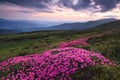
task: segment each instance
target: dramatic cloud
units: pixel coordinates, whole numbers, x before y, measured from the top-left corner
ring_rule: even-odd
[[[96,6],[97,5],[101,5],[102,7],[102,11],[104,11],[102,12],[107,11],[111,9],[115,8],[117,3],[120,2],[120,0],[94,0]]]
[[[115,8],[117,3],[120,2],[120,0],[0,0],[0,3],[10,3],[25,7],[32,8],[45,9],[49,9],[49,6],[52,5],[65,6],[63,7],[71,8],[75,10],[86,9],[84,8],[92,7],[90,4],[94,2],[95,4],[94,3],[95,7],[97,5],[101,5],[102,7],[102,11],[107,11],[113,8]]]
[[[72,21],[83,20],[85,21],[93,19],[107,18],[111,17],[115,18],[119,18],[120,8],[119,6],[120,0],[0,0],[0,16],[1,18],[18,19],[26,19],[47,20],[51,19],[52,20],[69,20],[71,19]]]
[[[8,2],[6,3],[11,3],[22,6],[32,8],[32,7],[41,8],[47,8],[47,7],[46,3],[47,4],[52,0],[0,0],[0,2],[4,3]]]

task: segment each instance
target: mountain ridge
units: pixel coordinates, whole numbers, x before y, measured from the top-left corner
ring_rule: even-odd
[[[1,19],[0,17],[0,34],[8,33],[12,32],[10,33],[14,33],[18,32],[16,33],[29,32],[39,31],[52,30],[86,30],[100,25],[114,21],[116,21],[118,20],[113,18],[107,19],[103,19],[94,21],[82,22],[78,22],[66,23],[54,26],[48,27],[39,27],[39,25],[38,24],[30,23],[27,21],[23,22],[25,21],[19,21],[21,22],[17,21],[10,21],[5,19]]]
[[[90,21],[82,23],[81,22],[71,23],[65,23],[60,25],[52,26],[48,29],[52,30],[84,30],[90,28],[92,28],[99,25],[110,22],[115,21],[118,19],[111,18],[109,19],[103,19],[94,21]]]

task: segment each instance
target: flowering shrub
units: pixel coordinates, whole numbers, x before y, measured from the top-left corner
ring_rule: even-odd
[[[58,47],[62,48],[67,47],[72,47],[76,45],[80,45],[87,46],[89,44],[87,42],[90,38],[95,37],[99,37],[104,35],[105,34],[109,34],[109,32],[105,32],[107,33],[96,34],[88,36],[78,39],[66,42],[60,43]]]
[[[68,42],[64,42],[60,44],[59,45],[60,48],[69,47],[71,47],[77,45],[82,45],[87,46],[88,44],[86,41],[90,38],[88,37],[84,37],[86,38],[82,38]]]
[[[61,48],[50,50],[47,51],[42,54],[36,54],[25,56],[21,56],[12,58],[7,60],[0,63],[0,72],[4,73],[0,75],[1,78],[2,76],[2,80],[43,80],[41,79],[48,80],[52,80],[56,79],[65,80],[72,80],[71,75],[75,73],[78,69],[82,69],[89,66],[100,65],[105,65],[103,64],[110,65],[116,65],[108,59],[101,55],[101,54],[94,52],[82,49],[70,47],[65,47],[67,48]],[[20,65],[20,69],[12,69],[11,67],[16,65],[18,64]],[[3,75],[5,72],[6,74],[7,75]],[[56,52],[54,55],[53,52]],[[9,71],[9,74],[6,73],[8,73]]]

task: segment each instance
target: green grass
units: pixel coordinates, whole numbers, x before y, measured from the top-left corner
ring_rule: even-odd
[[[101,27],[100,30],[98,27],[97,31],[90,31],[92,30],[84,31],[47,31],[37,32],[27,33],[8,35],[0,35],[0,62],[6,59],[16,56],[22,56],[30,54],[41,53],[47,50],[49,50],[57,47],[59,43],[66,41],[68,41],[80,38],[81,37],[87,36],[103,32],[110,31],[112,32],[110,33],[100,37],[94,37],[89,39],[88,41],[89,45],[87,46],[82,46],[78,45],[74,47],[77,47],[82,48],[98,52],[104,55],[106,57],[111,59],[109,60],[112,60],[119,66],[115,67],[111,67],[107,65],[101,66],[102,65],[97,65],[92,67],[88,67],[84,69],[80,70],[77,71],[76,74],[70,76],[74,77],[73,78],[73,80],[94,80],[120,80],[120,43],[120,28],[116,29],[110,29],[110,30],[106,28],[105,31],[101,31]],[[52,53],[55,54],[56,54],[56,52]],[[16,67],[12,67],[15,68],[16,70]],[[1,73],[0,73],[0,74],[5,75]],[[20,65],[15,65],[18,66]]]
[[[117,61],[115,62],[120,63],[120,35],[119,37],[120,33],[118,29],[117,31],[113,32],[112,32],[109,34],[99,37],[94,37],[88,40],[88,41],[90,44],[88,47],[89,50],[92,50],[98,52],[111,59],[112,60]]]
[[[7,35],[0,35],[0,61],[2,61],[8,58],[10,58],[16,56],[22,56],[30,54],[39,53],[41,53],[45,51],[46,50],[52,49],[56,47],[57,47],[58,44],[65,41],[69,41],[72,40],[85,36],[95,33],[97,32],[83,32],[85,33],[78,31],[42,31],[44,32],[40,32],[26,33],[19,34]]]
[[[90,66],[83,69],[76,70],[78,71],[73,75],[72,74],[72,79],[75,80],[119,80],[120,79],[120,75],[119,77],[120,73],[119,69],[120,70],[118,67],[111,67],[106,65],[102,66],[104,65],[98,65],[94,66],[90,67],[92,66]]]

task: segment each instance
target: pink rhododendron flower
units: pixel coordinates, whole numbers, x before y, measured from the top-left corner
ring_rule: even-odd
[[[2,71],[8,69],[8,71],[11,71],[11,69],[10,67],[20,63],[22,63],[20,67],[20,70],[14,71],[18,73],[16,73],[12,72],[4,77],[2,75],[2,80],[12,79],[13,80],[37,80],[46,79],[44,80],[52,79],[50,80],[58,78],[59,79],[67,79],[65,80],[71,79],[71,75],[75,73],[77,70],[81,68],[81,69],[89,66],[93,66],[98,64],[102,65],[105,64],[109,65],[113,65],[113,62],[106,58],[102,55],[98,53],[82,49],[70,47],[65,47],[67,48],[60,48],[46,51],[42,54],[36,54],[24,56],[15,57],[7,60],[0,63],[0,68],[2,68],[1,72]],[[57,53],[53,54],[54,51],[57,51]],[[94,59],[95,58],[97,59]]]

